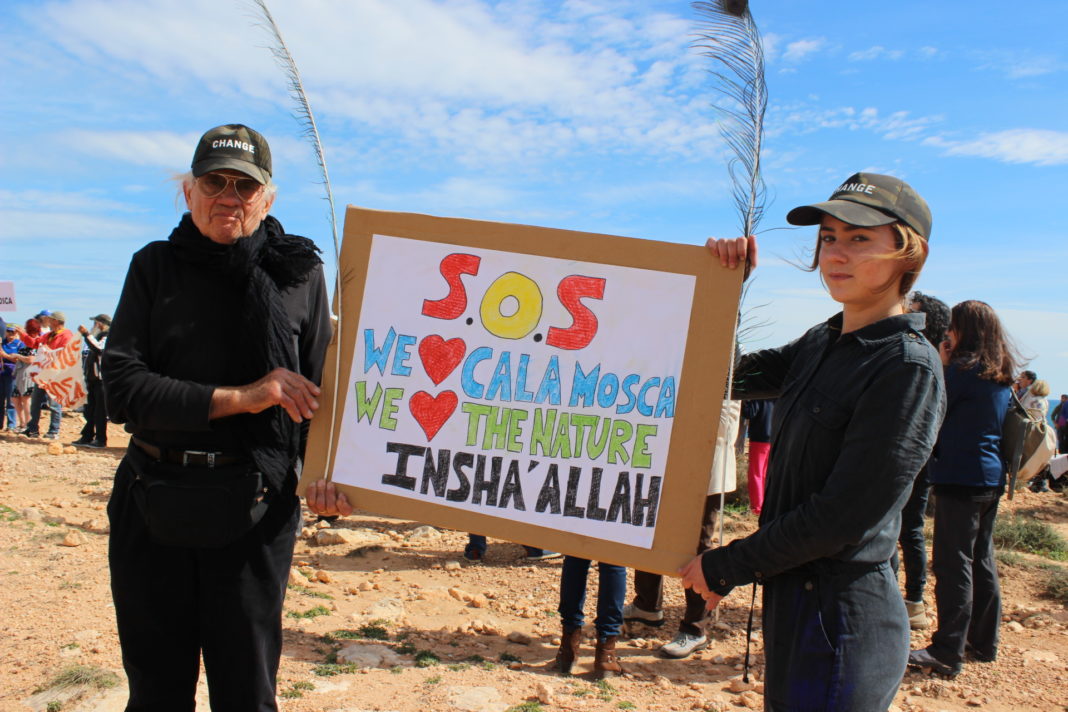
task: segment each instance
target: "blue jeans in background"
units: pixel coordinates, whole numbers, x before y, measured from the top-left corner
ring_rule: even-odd
[[[599,585],[597,597],[597,612],[595,623],[598,640],[603,642],[607,637],[620,635],[623,622],[623,609],[626,593],[626,567],[600,562],[599,566]],[[559,613],[565,631],[581,628],[584,622],[583,608],[585,603],[588,572],[592,561],[565,555],[561,575]]]
[[[25,433],[33,435],[39,434],[39,422],[42,409],[46,404],[50,412],[50,423],[48,435],[55,436],[59,434],[62,415],[62,407],[53,399],[47,393],[43,388],[38,387],[33,390],[30,407],[30,419]]]

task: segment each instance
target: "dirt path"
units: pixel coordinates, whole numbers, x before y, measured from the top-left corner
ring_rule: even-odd
[[[599,685],[589,679],[593,643],[586,644],[579,674],[565,679],[550,670],[559,632],[556,610],[560,561],[526,564],[520,546],[492,541],[485,564],[459,563],[465,535],[362,513],[323,531],[309,527],[296,547],[296,567],[286,604],[285,645],[278,686],[286,712],[388,710],[503,710],[526,703],[522,710],[553,710],[721,710],[762,707],[759,678],[763,666],[759,631],[753,636],[755,687],[747,691],[740,681],[749,591],[738,591],[724,601],[710,648],[680,662],[657,658],[655,649],[675,632],[682,609],[681,590],[670,581],[666,587],[668,623],[659,629],[636,626],[619,651],[629,674]],[[0,434],[0,710],[122,710],[124,702],[123,675],[106,570],[107,521],[104,509],[125,436],[113,426],[108,450],[49,455],[47,442]],[[1023,555],[1001,569],[1006,613],[999,660],[991,664],[971,664],[952,682],[909,673],[895,702],[900,710],[1068,710],[1068,610],[1041,595],[1050,562]],[[1002,511],[1017,511],[1047,522],[1068,536],[1068,497],[1023,492]],[[82,673],[112,671],[116,687],[97,689],[90,682],[80,700],[70,699],[79,688],[50,689],[50,680],[78,664]],[[752,518],[743,514],[730,520],[736,535],[756,526]],[[62,442],[74,440],[82,420],[66,418]],[[343,663],[346,655],[376,664],[370,668]],[[927,643],[927,631],[914,635],[914,648]],[[587,620],[594,618],[592,594],[587,605]],[[597,590],[595,569],[589,591]]]

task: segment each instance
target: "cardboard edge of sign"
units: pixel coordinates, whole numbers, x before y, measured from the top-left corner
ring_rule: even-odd
[[[697,278],[666,471],[673,475],[664,479],[653,546],[647,549],[347,485],[337,485],[357,509],[557,551],[575,556],[672,576],[695,555],[713,458],[720,412],[734,340],[742,271],[722,268],[705,247],[543,227],[367,209],[349,205],[346,212],[340,260],[341,295],[334,295],[335,311],[340,297],[341,325],[327,352],[319,410],[312,421],[304,466],[297,493],[303,496],[308,483],[329,476],[328,463],[333,463],[341,430],[341,417],[334,421],[333,452],[327,454],[332,408],[344,414],[347,388],[335,396],[335,360],[341,356],[340,378],[347,379],[356,347],[364,284],[372,239],[375,234],[517,253],[691,275]]]

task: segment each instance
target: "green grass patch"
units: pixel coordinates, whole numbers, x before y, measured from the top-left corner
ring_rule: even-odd
[[[389,639],[388,631],[384,628],[380,626],[370,624],[366,624],[354,630],[347,629],[343,630],[336,630],[329,633],[325,634],[324,638],[329,641],[344,640],[367,639],[386,641]]]
[[[300,619],[310,619],[322,616],[328,615],[332,612],[324,606],[319,605],[304,611],[290,611],[286,614],[288,617]]]
[[[424,680],[424,684],[430,685],[434,685],[439,683],[442,681],[442,677],[439,675],[435,675]]]
[[[316,689],[313,683],[305,681],[299,681],[294,683],[287,689],[280,693],[280,697],[287,699],[299,699],[303,697],[305,692]]]
[[[603,679],[597,681],[595,685],[598,691],[597,694],[600,699],[604,701],[611,701],[616,693],[616,688],[609,683],[608,680]]]
[[[59,585],[59,589],[64,590],[74,590],[81,589],[84,585],[80,582],[72,582],[64,581]]]
[[[995,523],[993,535],[994,544],[998,547],[1031,553],[1059,560],[1068,560],[1068,542],[1048,524],[1025,516],[1016,515],[1007,517],[999,517]]]
[[[73,687],[78,686],[91,687],[97,689],[110,689],[119,684],[120,680],[116,674],[98,667],[79,664],[65,667],[44,685],[36,689],[35,692],[40,692],[48,689]]]
[[[461,672],[467,670],[471,668],[471,664],[462,662],[448,665],[447,669],[452,672]]]
[[[333,600],[335,598],[331,594],[314,590],[298,584],[288,584],[286,588],[297,593],[311,597],[329,600]]]
[[[507,709],[506,712],[544,712],[545,709],[541,703],[537,701],[529,701],[513,706]]]
[[[464,658],[464,662],[475,664],[479,664],[485,662],[485,659],[482,655],[474,654]]]
[[[61,712],[62,708],[62,704],[57,700],[52,700],[47,703],[45,710],[45,712]]]
[[[395,645],[395,650],[398,654],[405,655],[414,655],[417,651],[416,647],[410,642],[406,641],[401,644],[396,646]]]
[[[626,700],[622,700],[617,703],[617,708],[621,710],[631,710],[636,709],[635,703]]]
[[[0,517],[5,521],[15,521],[19,518],[19,514],[13,509],[5,505],[0,505]]]
[[[440,657],[431,651],[427,650],[418,650],[415,655],[415,663],[417,667],[424,668],[437,665],[441,662]]]
[[[1046,580],[1043,594],[1047,597],[1052,599],[1064,605],[1068,605],[1068,570],[1060,567],[1055,567],[1050,573]]]
[[[509,652],[503,652],[498,656],[498,660],[502,663],[522,662],[521,658]]]
[[[355,673],[358,669],[357,665],[350,663],[343,664],[333,663],[324,663],[313,667],[312,672],[316,675],[322,677],[330,677],[345,674]]]

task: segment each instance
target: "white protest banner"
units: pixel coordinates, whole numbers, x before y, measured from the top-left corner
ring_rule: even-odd
[[[0,312],[13,312],[17,310],[15,294],[15,286],[13,281],[0,281]]]
[[[72,339],[66,346],[55,349],[50,348],[42,343],[37,349],[34,359],[29,368],[29,372],[36,385],[46,391],[50,397],[65,408],[73,408],[83,404],[87,397],[81,358],[82,344],[81,339]]]
[[[332,468],[325,473],[329,418],[322,410],[313,421],[302,485],[327,473],[359,507],[649,570],[672,571],[693,554],[706,490],[733,333],[739,277],[718,267],[705,248],[530,227],[349,209],[342,259],[344,276],[339,405]],[[330,401],[330,365],[320,403]]]

